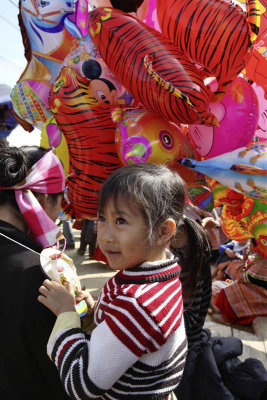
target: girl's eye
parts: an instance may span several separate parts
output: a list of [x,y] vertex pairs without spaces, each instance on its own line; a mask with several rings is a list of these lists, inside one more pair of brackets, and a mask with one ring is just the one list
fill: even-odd
[[105,220],[104,216],[99,215],[98,220],[100,222],[104,222]]
[[121,224],[125,224],[126,223],[125,219],[121,218],[117,218],[116,220],[116,224],[120,225]]

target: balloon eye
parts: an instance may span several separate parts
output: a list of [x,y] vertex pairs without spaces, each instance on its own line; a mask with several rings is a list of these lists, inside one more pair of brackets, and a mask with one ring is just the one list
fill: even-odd
[[42,0],[38,3],[38,7],[42,7],[43,8],[49,5],[50,3],[50,2],[43,0]]
[[172,137],[168,132],[164,131],[160,131],[159,136],[160,143],[164,146],[163,147],[169,150],[173,148],[174,144],[173,138]]

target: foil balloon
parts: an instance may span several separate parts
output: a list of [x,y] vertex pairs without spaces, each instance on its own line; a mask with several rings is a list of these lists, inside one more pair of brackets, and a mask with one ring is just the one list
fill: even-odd
[[46,148],[53,147],[64,168],[65,176],[69,175],[69,155],[68,148],[66,140],[63,135],[58,126],[54,117],[50,117],[45,123],[41,131],[40,146]]
[[267,69],[267,0],[260,0],[259,3],[260,25],[258,36],[253,44],[252,49],[251,56],[245,66],[245,69],[241,72],[244,74],[251,80],[255,82],[261,86],[267,86],[267,77],[266,73]]
[[96,105],[88,89],[90,83],[88,79],[79,76],[70,68],[63,67],[50,93],[50,107],[58,126],[66,139],[69,155],[69,174],[66,181],[69,203],[63,200],[62,208],[65,213],[79,219],[87,216],[96,217],[97,213],[99,191],[106,178],[116,169],[121,165],[117,154],[114,140],[115,130],[115,125],[111,118],[112,106],[103,102]]
[[100,101],[109,104],[126,104],[131,105],[133,102],[133,97],[121,83],[112,73],[98,52],[89,35],[87,35],[78,47],[71,51],[62,63],[62,67],[70,67],[80,75],[86,77],[90,82],[89,89],[93,98],[95,98],[96,102]]
[[264,88],[255,83],[254,82],[253,87],[258,98],[259,106],[259,119],[257,128],[255,132],[255,135],[259,141],[267,141],[267,83],[265,86],[265,91]]
[[146,9],[145,16],[144,18],[140,18],[139,14],[137,12],[137,17],[140,19],[142,19],[142,21],[151,27],[160,32],[161,32],[161,29],[158,20],[156,6],[156,0],[146,0],[145,3]]
[[[259,106],[257,96],[250,83],[238,76],[229,86],[225,95],[221,101],[209,103],[210,111],[218,118],[220,125],[218,126],[209,127],[202,125],[189,125],[188,132],[194,148],[201,156],[207,159],[236,149],[247,145],[252,138],[258,125],[259,115]],[[213,91],[214,81],[209,85]]]
[[186,123],[204,123],[208,125],[213,125],[218,123],[217,119],[208,111],[208,93],[198,69],[161,34],[135,18],[111,8],[96,8],[88,14],[89,33],[97,49],[113,73],[122,83],[134,97],[138,101],[146,108],[159,114],[166,119],[178,124],[181,122]]
[[123,164],[134,164],[144,162],[159,163],[168,166],[173,166],[177,158],[183,157],[187,154],[193,154],[189,144],[177,126],[165,120],[161,116],[150,111],[138,110],[122,111],[121,109],[117,109],[112,112],[112,117],[114,122],[118,122],[115,133],[115,141],[118,154],[120,159]]
[[[41,129],[46,120],[52,116],[49,106],[48,99],[49,92],[60,69],[63,60],[71,49],[79,45],[79,41],[82,37],[82,34],[75,22],[70,19],[74,16],[75,4],[74,0],[65,0],[45,1],[41,2],[37,0],[20,0],[19,5],[20,10],[19,15],[19,20],[26,58],[28,63],[25,69],[14,88],[11,95],[14,111],[18,117],[18,121],[23,125],[26,130],[32,130],[32,125]],[[81,16],[79,13],[79,23],[81,23]],[[76,3],[79,7],[80,0]]]
[[253,238],[257,241],[257,246],[256,250],[267,259],[267,202],[251,198],[222,185],[220,183],[213,180],[209,180],[211,190],[213,194],[215,207],[223,205],[221,216],[221,225],[224,232],[229,238],[240,241],[246,239]]
[[232,189],[252,198],[267,201],[267,156],[267,149],[265,143],[256,142],[252,142],[247,146],[207,160],[199,161],[191,159],[183,159],[179,161],[184,165],[196,170]]
[[221,216],[222,228],[225,233],[232,239],[238,240],[242,240],[250,238],[255,238],[257,245],[257,252],[267,259],[267,202],[250,198],[245,195],[242,203],[240,214],[232,214],[231,207],[224,205]]
[[218,100],[222,98],[229,84],[234,80],[244,67],[244,60],[248,58],[249,52],[252,42],[256,39],[259,28],[260,20],[258,1],[248,1],[247,10],[247,14],[238,6],[229,1],[219,0],[203,0],[200,2],[197,0],[169,0],[165,1],[157,0],[157,5],[158,19],[163,33],[181,50],[196,63],[203,67],[207,76],[216,76],[218,83],[218,87],[215,93]]

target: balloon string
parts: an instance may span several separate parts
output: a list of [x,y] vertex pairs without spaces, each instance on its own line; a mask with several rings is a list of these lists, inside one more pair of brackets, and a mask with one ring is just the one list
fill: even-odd
[[[20,245],[21,246],[40,256],[40,253],[39,253],[17,241],[7,236],[0,232],[0,235],[13,242]],[[48,258],[42,255],[42,257],[46,258],[49,262],[50,260],[50,258]]]

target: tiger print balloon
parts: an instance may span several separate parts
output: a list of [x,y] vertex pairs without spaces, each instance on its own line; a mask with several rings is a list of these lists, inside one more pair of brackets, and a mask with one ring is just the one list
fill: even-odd
[[134,97],[138,101],[145,107],[178,124],[182,123],[189,124],[198,121],[207,125],[218,125],[218,119],[208,111],[208,92],[198,70],[190,60],[175,48],[173,44],[158,32],[133,17],[111,8],[99,7],[90,12],[88,16],[89,31],[92,39],[101,56],[113,73]]
[[106,178],[116,169],[121,166],[116,150],[114,141],[115,125],[111,118],[111,113],[113,106],[103,103],[97,103],[90,90],[90,81],[83,77],[79,76],[70,68],[63,67],[50,93],[50,106],[57,123],[65,138],[67,143],[69,154],[69,175],[66,182],[69,202],[63,200],[62,207],[65,213],[73,217],[96,217],[97,213],[99,191]]
[[215,93],[219,101],[222,98],[229,85],[243,69],[246,59],[249,59],[249,50],[258,33],[260,20],[258,0],[248,0],[247,8],[248,12],[248,17],[240,6],[234,4],[230,1],[220,0],[157,0],[157,13],[160,26],[163,34],[191,59],[205,68],[207,75],[216,77],[218,82],[218,88]]

